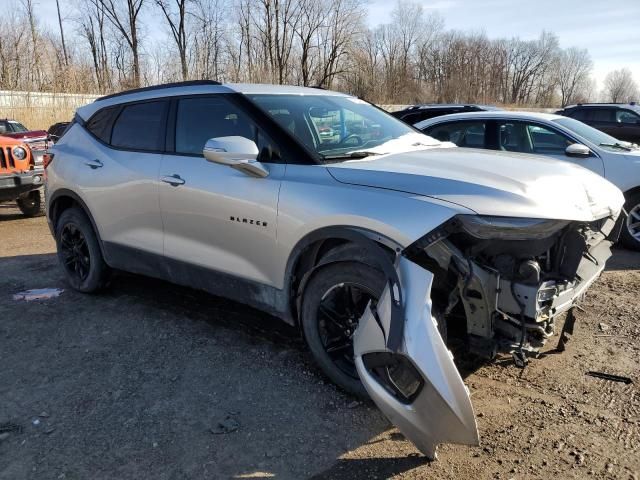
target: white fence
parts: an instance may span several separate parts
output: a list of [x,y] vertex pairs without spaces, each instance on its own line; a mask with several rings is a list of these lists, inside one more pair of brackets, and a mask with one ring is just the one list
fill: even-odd
[[11,118],[21,122],[31,129],[47,129],[50,125],[59,121],[69,121],[78,107],[92,102],[100,96],[96,94],[76,94],[45,92],[14,91],[0,90],[0,118]]
[[61,93],[0,90],[0,109],[30,108],[65,109],[75,109],[83,105],[94,101],[100,95],[92,94],[77,94]]

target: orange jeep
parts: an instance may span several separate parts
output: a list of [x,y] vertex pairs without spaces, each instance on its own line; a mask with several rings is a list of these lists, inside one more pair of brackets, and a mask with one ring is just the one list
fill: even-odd
[[23,214],[30,217],[44,214],[44,198],[42,194],[44,179],[44,170],[40,168],[36,169],[33,155],[30,148],[22,141],[0,135],[0,202],[15,201]]

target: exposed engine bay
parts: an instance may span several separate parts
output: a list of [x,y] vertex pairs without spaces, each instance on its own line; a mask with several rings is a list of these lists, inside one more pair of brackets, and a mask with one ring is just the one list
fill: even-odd
[[[611,245],[617,236],[616,217],[610,217],[589,223],[552,221],[545,225],[543,221],[534,229],[522,232],[494,229],[481,216],[469,221],[454,218],[410,247],[406,253],[435,274],[433,295],[440,295],[446,317],[461,307],[466,318],[466,331],[470,349],[475,353],[491,359],[498,353],[513,353],[517,364],[523,366],[528,355],[535,355],[555,331],[555,318],[570,309],[602,271],[607,260],[611,255]],[[507,219],[515,225],[519,220]]]

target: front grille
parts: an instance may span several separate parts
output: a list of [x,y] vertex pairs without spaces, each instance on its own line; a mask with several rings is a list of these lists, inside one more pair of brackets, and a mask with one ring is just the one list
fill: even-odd
[[5,148],[0,148],[0,168],[5,169],[11,169],[15,168],[15,161],[12,154],[11,147],[7,147]]

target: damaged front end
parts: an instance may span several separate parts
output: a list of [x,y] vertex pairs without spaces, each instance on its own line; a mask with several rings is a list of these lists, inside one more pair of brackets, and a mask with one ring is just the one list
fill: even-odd
[[511,353],[519,366],[525,366],[528,356],[536,354],[554,332],[556,318],[574,305],[603,270],[619,231],[617,217],[612,216],[591,222],[583,222],[458,215],[412,244],[396,258],[393,273],[386,268],[388,283],[377,303],[372,302],[361,318],[354,336],[355,363],[360,377],[372,399],[394,424],[429,458],[434,458],[438,443],[479,444],[478,433],[468,392],[438,328],[438,322],[446,322],[464,333],[470,350],[490,359],[499,353]]
[[536,354],[554,332],[556,318],[571,308],[603,270],[619,231],[617,217],[613,216],[590,222],[580,222],[458,215],[411,246],[404,253],[411,259],[437,275],[435,295],[445,304],[445,315],[464,317],[468,344],[471,351],[487,358],[492,358],[498,353],[512,353],[518,365],[524,366],[528,355]]

